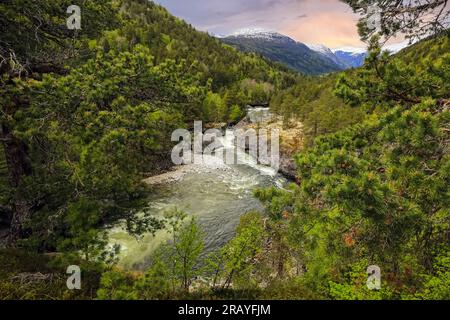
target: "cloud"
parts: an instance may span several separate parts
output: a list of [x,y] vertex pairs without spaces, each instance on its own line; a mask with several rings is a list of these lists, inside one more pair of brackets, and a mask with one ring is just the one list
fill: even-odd
[[357,32],[356,23],[358,18],[347,5],[338,0],[211,0],[156,0],[175,15],[186,20],[198,29],[216,34],[229,34],[236,30],[251,27],[257,27],[280,32],[288,35],[299,41],[310,43],[321,43],[333,47],[348,45],[361,45]]

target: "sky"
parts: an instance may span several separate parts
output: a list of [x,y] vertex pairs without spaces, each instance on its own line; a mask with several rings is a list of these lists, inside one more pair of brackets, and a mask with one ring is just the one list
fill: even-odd
[[364,47],[358,36],[356,24],[358,20],[358,15],[354,14],[349,6],[337,0],[155,0],[169,10],[174,15],[185,20],[200,30],[219,35],[227,35],[244,28],[261,28],[270,31],[275,31],[288,36],[298,41],[310,44],[322,44],[331,48],[348,47]]

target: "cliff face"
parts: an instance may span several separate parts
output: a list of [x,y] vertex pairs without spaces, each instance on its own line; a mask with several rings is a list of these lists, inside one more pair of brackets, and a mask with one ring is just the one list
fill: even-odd
[[269,128],[278,128],[280,131],[280,172],[284,174],[287,177],[294,180],[296,179],[297,172],[297,168],[294,159],[295,155],[299,153],[303,150],[304,144],[303,125],[298,122],[293,122],[288,124],[284,124],[282,120],[278,120],[268,125]]
[[[244,119],[234,128],[239,129],[254,129],[257,131],[262,128],[269,130],[276,129],[280,130],[280,172],[288,178],[294,180],[296,179],[296,165],[294,159],[295,155],[302,151],[304,146],[303,124],[299,122],[284,123],[280,118],[274,117],[272,119],[264,121],[260,123],[251,123],[248,119]],[[268,142],[270,147],[270,139]]]

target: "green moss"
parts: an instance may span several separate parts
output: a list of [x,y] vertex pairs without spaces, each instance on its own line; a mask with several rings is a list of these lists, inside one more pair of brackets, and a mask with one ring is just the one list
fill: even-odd
[[81,267],[82,273],[82,286],[81,290],[68,290],[66,283],[68,277],[61,261],[63,261],[60,257],[26,252],[21,250],[10,249],[6,250],[0,250],[0,300],[14,300],[18,299],[35,300],[67,300],[80,299],[85,300],[94,298],[99,284],[100,272],[97,266],[83,264]]

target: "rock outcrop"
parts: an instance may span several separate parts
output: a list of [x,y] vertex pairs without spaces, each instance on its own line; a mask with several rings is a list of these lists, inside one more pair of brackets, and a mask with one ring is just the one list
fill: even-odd
[[[303,125],[298,122],[293,122],[287,123],[283,122],[281,118],[277,117],[274,117],[270,120],[268,120],[261,123],[252,123],[247,119],[242,120],[235,128],[244,130],[249,129],[254,129],[257,131],[262,128],[269,130],[276,129],[280,130],[280,172],[288,178],[294,180],[296,179],[296,165],[294,159],[295,155],[303,150],[304,144]],[[270,145],[270,136],[269,138],[269,147]]]

